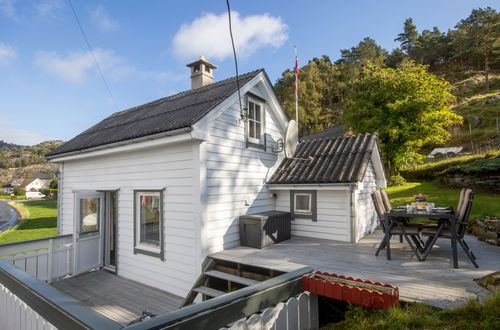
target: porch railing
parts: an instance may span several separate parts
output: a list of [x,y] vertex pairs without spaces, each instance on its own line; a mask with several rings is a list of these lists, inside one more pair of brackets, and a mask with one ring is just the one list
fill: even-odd
[[0,328],[5,329],[85,329],[119,329],[123,326],[118,323],[108,319],[82,303],[41,281],[36,279],[14,266],[0,259]]
[[54,280],[65,276],[71,274],[73,267],[73,251],[72,234],[51,237],[18,242],[9,243],[0,245],[0,259],[14,265],[31,276],[47,283],[51,283]]

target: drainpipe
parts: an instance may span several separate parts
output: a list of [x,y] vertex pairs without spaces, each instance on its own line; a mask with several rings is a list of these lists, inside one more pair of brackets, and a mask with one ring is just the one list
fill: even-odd
[[357,184],[352,184],[349,186],[350,198],[350,211],[351,233],[351,242],[356,244],[357,240],[357,214],[356,209],[357,205],[356,202],[356,198]]

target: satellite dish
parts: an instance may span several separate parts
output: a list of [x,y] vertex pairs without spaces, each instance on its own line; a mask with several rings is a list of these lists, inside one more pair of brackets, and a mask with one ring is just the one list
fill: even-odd
[[290,120],[288,124],[288,125],[285,138],[285,156],[288,158],[292,158],[297,148],[298,144],[298,126],[296,121],[294,120]]

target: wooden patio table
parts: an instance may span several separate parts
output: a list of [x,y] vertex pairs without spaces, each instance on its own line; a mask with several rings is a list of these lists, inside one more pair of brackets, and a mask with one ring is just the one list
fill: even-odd
[[396,219],[393,221],[403,221],[399,219],[412,218],[428,218],[439,222],[444,220],[449,222],[450,226],[451,238],[452,255],[453,265],[454,268],[458,268],[457,243],[456,221],[456,217],[454,213],[452,208],[450,208],[451,212],[427,212],[426,210],[415,212],[411,212],[409,213],[405,210],[396,211],[396,209],[391,210],[391,211],[384,214],[385,232],[384,239],[386,243],[386,249],[387,259],[391,261],[390,243],[390,239],[388,239],[390,236],[389,232],[392,219]]

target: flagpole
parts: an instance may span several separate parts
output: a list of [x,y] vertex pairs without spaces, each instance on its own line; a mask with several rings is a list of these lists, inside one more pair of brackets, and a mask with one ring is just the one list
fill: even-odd
[[295,103],[296,117],[297,127],[298,125],[299,120],[298,107],[298,65],[297,46],[294,46],[295,54],[295,97]]

